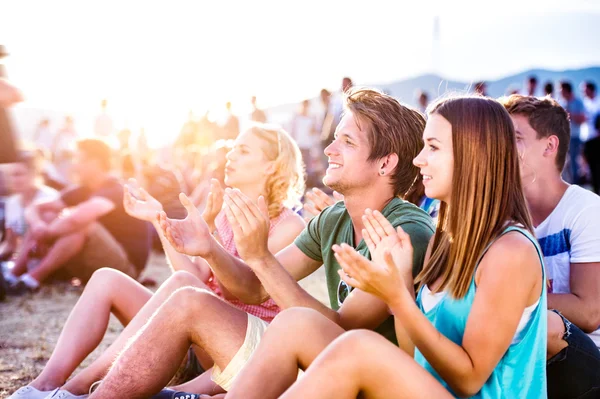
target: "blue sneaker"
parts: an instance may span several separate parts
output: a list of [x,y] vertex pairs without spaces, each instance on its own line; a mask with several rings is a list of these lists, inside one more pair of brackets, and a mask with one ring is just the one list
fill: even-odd
[[202,397],[198,394],[192,393],[188,393],[165,388],[157,394],[150,399],[199,399]]

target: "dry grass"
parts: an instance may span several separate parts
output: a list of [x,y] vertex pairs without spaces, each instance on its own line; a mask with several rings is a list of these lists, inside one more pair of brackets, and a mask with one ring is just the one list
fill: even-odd
[[[39,292],[21,297],[10,297],[4,302],[0,302],[0,398],[4,398],[20,387],[28,383],[39,374],[48,360],[57,341],[63,325],[82,291],[82,287],[74,287],[67,283],[55,283],[51,285],[43,287]],[[162,254],[152,254],[144,276],[150,277],[160,283],[168,277],[169,271]],[[301,282],[304,287],[323,302],[327,302],[323,269]],[[115,317],[111,317],[107,333],[98,348],[80,366],[84,367],[94,359],[112,342],[123,328]]]

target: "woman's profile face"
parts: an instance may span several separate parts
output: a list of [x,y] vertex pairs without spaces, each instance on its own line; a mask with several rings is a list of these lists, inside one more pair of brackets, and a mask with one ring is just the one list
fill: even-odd
[[454,167],[454,159],[452,137],[452,126],[443,116],[436,114],[432,114],[427,121],[423,136],[424,146],[422,150],[413,161],[414,165],[420,168],[420,172],[423,177],[423,184],[425,189],[425,193],[428,197],[438,199],[448,203],[451,197],[453,173]]
[[227,161],[225,169],[225,185],[233,187],[245,186],[255,184],[259,184],[264,181],[267,171],[267,166],[271,163],[266,160],[262,148],[265,144],[265,141],[258,137],[249,130],[239,135],[235,142],[233,148],[226,154]]

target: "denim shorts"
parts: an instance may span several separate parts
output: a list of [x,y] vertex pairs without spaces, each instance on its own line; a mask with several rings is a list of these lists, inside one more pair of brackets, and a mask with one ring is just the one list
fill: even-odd
[[547,383],[549,399],[587,399],[600,398],[600,352],[592,340],[585,333],[556,310],[551,310],[561,316],[565,327],[565,332],[563,339],[568,343],[566,347],[547,361]]

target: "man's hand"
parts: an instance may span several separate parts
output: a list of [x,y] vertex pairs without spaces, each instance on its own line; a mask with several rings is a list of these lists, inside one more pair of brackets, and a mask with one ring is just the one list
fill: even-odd
[[198,210],[184,193],[180,193],[179,197],[182,204],[186,209],[188,214],[186,218],[182,220],[167,218],[165,211],[160,211],[156,216],[161,229],[167,239],[176,251],[187,255],[205,257],[210,253],[213,238],[212,238],[208,227]]
[[385,264],[384,255],[386,251],[390,252],[397,267],[405,278],[412,278],[412,260],[413,250],[410,238],[399,226],[396,231],[389,221],[378,211],[373,211],[367,208],[362,218],[365,228],[362,232],[364,240],[370,252],[372,260],[376,263],[381,264]]
[[238,252],[243,260],[250,265],[253,260],[263,259],[270,254],[268,247],[268,236],[270,225],[270,220],[268,214],[268,209],[263,196],[259,197],[257,206],[237,189],[231,189],[227,188],[225,196],[225,212],[234,234],[234,239]]
[[151,222],[155,220],[157,213],[161,212],[163,208],[159,201],[157,200],[148,193],[139,185],[135,179],[129,179],[128,183],[125,186],[124,197],[123,202],[125,210],[129,215],[138,219]]
[[305,203],[303,207],[305,212],[304,218],[308,221],[318,214],[324,209],[329,206],[333,205],[336,201],[340,201],[344,199],[343,195],[335,191],[333,193],[333,198],[324,193],[323,191],[315,187],[310,191],[305,192]]
[[210,186],[210,192],[208,193],[206,205],[201,217],[205,220],[211,231],[214,231],[216,228],[215,224],[215,220],[218,214],[221,210],[223,206],[223,202],[224,192],[222,187],[217,179],[211,179]]

